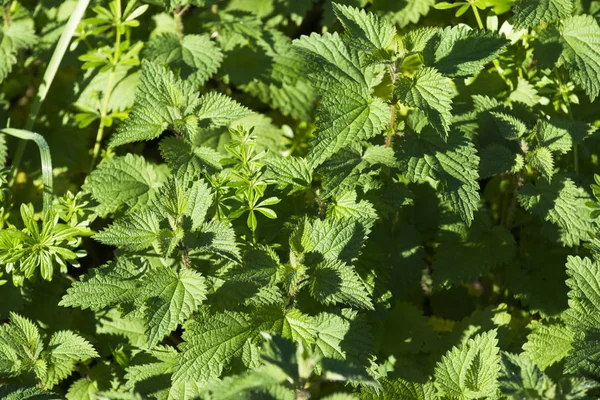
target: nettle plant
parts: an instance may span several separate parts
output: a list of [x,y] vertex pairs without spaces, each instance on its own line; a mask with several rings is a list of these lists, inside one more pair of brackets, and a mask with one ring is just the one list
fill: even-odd
[[[71,1],[60,4],[4,0],[0,50],[1,114],[7,121],[0,143],[0,161],[10,167],[0,171],[0,319],[0,397],[12,399],[373,399],[584,399],[600,397],[600,179],[598,175],[600,67],[600,1],[543,0],[438,2],[432,0],[331,2],[295,1],[128,1]],[[40,166],[29,160],[24,140],[34,140],[40,151]],[[37,94],[22,85],[28,79],[41,82]],[[44,208],[35,210],[40,192]],[[61,59],[71,70],[58,70]]]

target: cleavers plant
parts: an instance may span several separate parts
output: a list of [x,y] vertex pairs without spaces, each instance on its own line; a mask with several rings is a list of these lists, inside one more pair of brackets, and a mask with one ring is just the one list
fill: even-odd
[[[0,0],[3,24],[0,33],[0,343],[0,397],[8,399],[328,399],[600,399],[600,135],[600,0],[470,0],[440,3],[433,0],[153,0],[142,3],[134,0]],[[23,140],[34,140],[39,148],[25,148]]]

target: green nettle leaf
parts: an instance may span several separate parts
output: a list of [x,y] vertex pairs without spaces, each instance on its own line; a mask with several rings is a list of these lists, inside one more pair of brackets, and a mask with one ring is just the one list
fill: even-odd
[[124,258],[118,258],[117,260],[99,268],[92,269],[79,282],[74,282],[62,299],[59,304],[62,306],[88,308],[96,311],[106,307],[133,301],[135,297],[135,292],[139,279],[143,273],[143,268]]
[[401,379],[389,380],[385,379],[382,383],[383,389],[383,399],[386,400],[398,399],[415,400],[427,400],[436,398],[436,389],[433,382],[422,383],[412,382]]
[[309,283],[312,296],[317,300],[327,305],[332,304],[341,303],[349,305],[354,307],[366,309],[373,309],[372,302],[360,278],[353,268],[339,261],[328,261],[317,266],[309,272],[310,278]]
[[115,212],[123,206],[127,206],[130,211],[137,209],[149,204],[162,182],[162,177],[157,170],[142,157],[137,155],[129,154],[123,157],[113,157],[102,162],[88,177],[83,187],[99,204],[97,211],[100,215],[104,215]]
[[151,247],[154,242],[158,239],[160,227],[159,226],[159,221],[154,213],[147,209],[142,209],[129,214],[126,216],[117,220],[111,225],[95,235],[94,238],[103,244],[115,246],[122,248],[128,251],[138,251]]
[[54,393],[42,390],[38,388],[30,387],[23,387],[16,385],[4,385],[0,387],[0,395],[2,399],[9,400],[60,400],[64,398],[61,395]]
[[476,336],[464,344],[449,351],[435,367],[435,382],[439,395],[451,398],[470,399],[475,399],[495,396],[498,388],[497,379],[501,369],[499,350],[497,346],[496,331],[494,330]]
[[527,130],[527,126],[522,121],[515,117],[501,112],[491,111],[490,114],[500,133],[503,137],[509,140],[515,140],[520,138]]
[[432,126],[445,138],[448,134],[452,116],[450,112],[452,108],[452,99],[455,94],[451,80],[442,76],[440,73],[433,68],[422,68],[412,79],[406,78],[401,78],[396,85],[395,92],[399,101],[407,106],[416,108],[424,112]]
[[596,132],[597,128],[583,122],[564,119],[554,117],[549,120],[544,119],[539,121],[534,130],[540,142],[540,145],[549,149],[550,151],[564,154],[568,152],[572,149],[573,144],[577,144],[582,142],[591,135]]
[[538,171],[549,181],[550,181],[554,172],[554,159],[551,152],[548,148],[544,147],[539,147],[527,153],[526,161],[531,165],[531,167]]
[[600,92],[600,26],[595,18],[590,15],[582,15],[580,16],[574,16],[566,20],[561,27],[561,36],[563,44],[563,49],[560,59],[565,65],[569,71],[570,75],[575,82],[582,87],[592,102],[597,97]]
[[191,80],[183,80],[159,64],[145,60],[142,64],[142,72],[136,95],[133,109],[129,117],[121,124],[109,143],[109,147],[117,147],[131,142],[152,140],[158,137],[166,130],[173,130],[190,140],[195,137],[199,127],[199,123],[211,123],[218,126],[226,125],[230,122],[250,114],[249,110],[223,95],[218,93],[209,93],[200,98]]
[[0,83],[5,79],[12,70],[13,65],[17,62],[16,55],[22,51],[34,47],[38,41],[33,25],[29,23],[31,20],[23,19],[19,19],[6,26],[3,32],[0,32]]
[[221,51],[207,35],[186,35],[180,40],[176,33],[164,33],[152,39],[144,50],[143,56],[158,63],[168,64],[174,69],[181,69],[181,76],[199,86],[203,85],[218,69],[222,61],[223,57]]
[[294,192],[302,191],[310,187],[312,180],[312,172],[305,158],[292,157],[282,158],[278,157],[267,160],[267,165],[273,177],[276,181],[277,188],[284,191],[289,195],[296,193]]
[[494,32],[472,29],[465,26],[456,26],[443,29],[427,43],[423,52],[425,65],[437,69],[442,75],[455,78],[472,76],[480,72],[488,63],[497,58],[505,51],[508,44],[508,40]]
[[206,288],[204,278],[198,273],[189,269],[183,269],[178,273],[169,268],[159,268],[150,272],[144,281],[144,287],[141,295],[145,300],[148,342],[150,346],[155,345],[180,324],[191,316],[205,299]]
[[455,284],[475,279],[489,272],[493,267],[510,262],[515,254],[515,242],[511,234],[504,227],[493,226],[488,216],[478,213],[472,226],[462,232],[456,228],[458,224],[443,226],[439,234],[439,245],[436,250],[433,266],[434,270],[433,278],[441,283],[445,282]]
[[98,357],[98,354],[89,342],[70,331],[58,331],[51,338],[48,345],[48,354],[46,358],[48,365],[44,382],[44,386],[49,389],[70,375],[76,363],[82,361],[92,358]]
[[469,226],[478,207],[480,197],[479,193],[478,170],[479,159],[474,145],[467,139],[458,135],[451,135],[446,142],[432,132],[425,131],[420,134],[413,132],[408,132],[403,136],[398,156],[400,164],[409,180],[414,182],[429,178],[433,179],[439,182],[442,197],[449,202],[452,207]]
[[173,174],[185,176],[186,175],[196,176],[200,175],[204,172],[214,173],[221,170],[223,166],[218,162],[224,157],[220,153],[211,148],[203,146],[195,146],[181,139],[174,137],[167,137],[161,141],[160,146],[161,154],[167,163]]
[[588,239],[592,228],[591,222],[588,215],[589,211],[585,205],[589,199],[589,195],[575,185],[571,179],[563,177],[555,177],[550,184],[546,179],[538,179],[535,185],[527,184],[519,191],[518,198],[520,204],[527,210],[548,222],[543,231],[545,235],[554,240],[558,239],[563,244],[569,246],[577,245],[582,241]]
[[502,362],[503,366],[501,375],[499,378],[499,383],[502,393],[512,398],[553,398],[557,386],[528,358],[523,356],[519,356],[503,352],[502,355]]
[[334,4],[334,12],[343,25],[348,36],[348,43],[353,47],[371,54],[375,57],[382,56],[382,58],[386,58],[386,51],[391,44],[396,34],[396,29],[392,24],[371,13],[368,13],[363,10],[338,4]]
[[362,67],[359,55],[347,47],[337,33],[331,34],[327,33],[321,36],[314,34],[308,37],[304,36],[294,42],[294,46],[304,58],[311,73],[309,77],[313,86],[321,97],[317,112],[317,130],[308,157],[310,167],[314,169],[334,154],[356,141],[370,138],[383,131],[389,120],[390,113],[389,108],[381,99],[372,97],[369,92],[370,86]]
[[599,163],[600,0],[137,0],[54,1],[0,0],[0,163],[0,231],[0,399],[135,400],[301,400],[497,400],[501,399],[574,400],[598,397],[600,385],[600,175],[592,176]]
[[600,273],[600,266],[597,260],[593,261],[587,258],[569,256],[566,267],[569,278],[566,282],[569,289],[569,308],[564,315],[565,322],[574,334],[573,348],[567,356],[566,369],[569,373],[582,373],[596,376],[600,371],[600,344],[600,284],[597,278]]
[[189,325],[184,334],[184,342],[180,345],[181,355],[177,360],[172,379],[174,383],[189,380],[201,382],[206,382],[221,375],[225,363],[230,361],[233,357],[241,355],[243,348],[247,341],[252,341],[258,333],[255,326],[247,314],[235,312],[225,312],[220,314],[210,315],[204,313],[197,316],[193,322]]
[[480,178],[486,178],[503,173],[517,173],[523,168],[525,161],[523,155],[513,153],[510,149],[502,145],[494,143],[481,149],[479,154],[480,158],[479,170]]
[[77,362],[95,358],[98,354],[88,341],[70,331],[59,331],[53,334],[46,346],[42,340],[38,327],[28,319],[11,312],[9,324],[0,325],[0,374],[4,377],[28,376],[33,375],[37,380],[50,389],[61,381],[70,376]]
[[536,28],[543,23],[548,24],[566,18],[571,15],[573,8],[573,0],[519,0],[514,7],[514,13],[513,22],[515,29]]
[[572,348],[573,334],[569,328],[560,324],[548,324],[534,323],[531,332],[527,337],[527,342],[523,345],[524,355],[531,360],[542,370],[565,358]]

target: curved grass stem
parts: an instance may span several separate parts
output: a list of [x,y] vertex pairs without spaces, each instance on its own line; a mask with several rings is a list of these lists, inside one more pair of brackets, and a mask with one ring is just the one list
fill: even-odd
[[42,173],[43,191],[43,213],[45,217],[50,210],[52,205],[53,195],[53,188],[52,161],[49,147],[43,136],[37,133],[25,130],[7,128],[0,130],[0,132],[26,141],[30,140],[35,142],[39,149],[40,155]]
[[[31,131],[33,127],[42,103],[45,99],[56,74],[77,27],[83,16],[89,4],[90,0],[78,0],[77,4],[63,31],[50,60],[27,118],[24,131]],[[10,185],[14,184],[15,179],[26,147],[26,142],[24,141],[19,143],[12,162],[13,172],[10,181]]]

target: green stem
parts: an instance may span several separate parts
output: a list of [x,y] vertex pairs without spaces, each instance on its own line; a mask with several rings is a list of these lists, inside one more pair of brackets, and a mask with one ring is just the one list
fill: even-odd
[[180,40],[182,40],[184,35],[183,34],[183,28],[182,17],[184,13],[188,11],[191,6],[191,4],[187,4],[183,9],[180,9],[180,6],[176,6],[175,13],[174,11],[174,16],[176,27],[177,34]]
[[7,5],[3,7],[4,25],[4,29],[6,29],[10,28],[11,24],[10,12],[9,11],[8,5]]
[[480,30],[484,30],[484,26],[482,21],[478,10],[476,6],[474,5],[471,6],[477,22],[478,26]]
[[25,140],[31,140],[35,142],[39,149],[41,162],[42,174],[42,180],[44,188],[43,193],[43,212],[44,216],[48,213],[52,206],[53,194],[53,188],[52,163],[50,151],[48,144],[42,135],[30,131],[10,128],[4,128],[0,132]]
[[112,91],[114,90],[114,83],[116,68],[120,59],[120,53],[121,35],[119,32],[119,27],[117,27],[116,35],[115,52],[113,60],[113,66],[109,75],[107,90],[106,90],[102,107],[99,127],[97,133],[94,146],[89,170],[91,171],[94,167],[97,159],[100,152],[102,139],[103,139],[105,127],[105,120],[107,116],[110,103],[110,99],[112,95]]
[[[48,65],[26,121],[25,127],[25,131],[31,131],[33,127],[41,106],[47,95],[50,87],[77,27],[83,16],[89,4],[90,0],[78,0],[77,4],[63,31]],[[18,146],[12,163],[13,167],[13,173],[9,185],[13,185],[24,153],[27,142],[21,142]]]
[[[501,78],[510,89],[512,90],[512,84],[504,74],[502,69],[497,59],[495,59],[492,61],[495,68]],[[479,11],[475,5],[471,5],[472,9],[476,19],[478,26],[480,30],[485,30]]]

